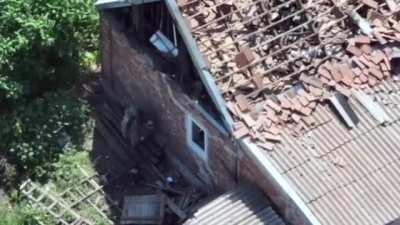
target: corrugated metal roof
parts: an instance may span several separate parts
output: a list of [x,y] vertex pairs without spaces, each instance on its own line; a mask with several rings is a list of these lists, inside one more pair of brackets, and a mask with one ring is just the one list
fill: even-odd
[[284,225],[284,223],[277,213],[273,210],[268,201],[258,190],[255,190],[246,186],[226,193],[219,196],[198,209],[190,219],[183,224],[188,225],[250,225],[248,224],[257,225]]
[[320,106],[312,116],[317,122],[317,126],[300,137],[294,137],[289,130],[285,131],[282,143],[277,145],[275,151],[265,153],[271,158],[280,172],[289,182],[321,222],[322,224],[331,225],[347,224],[356,225],[386,225],[400,216],[400,153],[400,83],[392,81],[387,81],[375,88],[366,91],[379,103],[390,117],[390,122],[383,126],[378,124],[362,105],[352,97],[349,102],[361,121],[356,128],[349,130],[327,106]]

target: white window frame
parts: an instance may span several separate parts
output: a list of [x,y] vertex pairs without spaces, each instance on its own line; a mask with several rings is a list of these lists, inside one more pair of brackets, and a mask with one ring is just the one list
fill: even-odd
[[[208,156],[208,144],[209,146],[208,130],[197,121],[190,115],[187,115],[186,122],[186,134],[187,144],[190,149],[191,150],[198,156],[204,160],[207,160]],[[193,126],[194,124],[200,128],[204,133],[204,149],[195,142],[193,140]]]

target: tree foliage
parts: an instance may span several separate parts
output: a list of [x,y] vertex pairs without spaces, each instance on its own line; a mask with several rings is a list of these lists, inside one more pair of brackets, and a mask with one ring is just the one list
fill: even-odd
[[28,225],[55,224],[53,220],[37,209],[37,207],[34,207],[25,201],[18,203],[15,207],[11,207],[4,203],[0,203],[0,225]]
[[0,145],[0,149],[4,149],[6,154],[13,159],[21,170],[30,172],[40,176],[57,157],[60,153],[69,149],[79,148],[83,144],[86,133],[90,131],[92,126],[89,113],[89,107],[85,103],[71,95],[69,92],[59,92],[47,92],[43,97],[37,98],[26,106],[21,106],[15,109],[13,113],[5,115],[0,119],[0,125],[3,129],[0,130],[0,135],[2,138]]
[[72,85],[84,68],[82,64],[87,57],[92,58],[97,49],[98,29],[98,15],[93,5],[93,0],[0,0],[0,101],[18,99],[31,98],[47,91]]

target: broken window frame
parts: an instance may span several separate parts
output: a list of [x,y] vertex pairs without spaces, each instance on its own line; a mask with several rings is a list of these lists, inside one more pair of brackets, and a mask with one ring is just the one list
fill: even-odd
[[[204,160],[207,160],[208,156],[208,130],[191,116],[192,115],[188,114],[186,120],[186,134],[187,144],[190,149],[198,156]],[[204,148],[197,143],[194,139],[193,129],[194,124],[196,126],[204,132]]]

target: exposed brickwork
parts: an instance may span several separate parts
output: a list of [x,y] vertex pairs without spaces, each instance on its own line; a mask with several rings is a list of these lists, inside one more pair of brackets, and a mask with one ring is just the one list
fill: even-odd
[[[239,180],[248,180],[260,187],[278,207],[284,218],[289,220],[296,225],[307,225],[297,208],[278,185],[269,177],[262,173],[253,160],[243,153],[239,163],[236,159],[237,151],[242,151],[234,145],[230,138],[225,136],[206,120],[204,116],[195,109],[195,103],[186,96],[177,85],[166,76],[151,68],[150,57],[140,53],[128,44],[133,40],[127,38],[124,32],[118,31],[118,23],[110,15],[102,14],[102,50],[103,70],[102,85],[109,91],[108,95],[126,105],[136,105],[143,109],[156,122],[158,130],[166,134],[168,139],[168,151],[179,159],[185,165],[213,188],[224,190],[232,188],[236,183],[236,175],[239,165]],[[207,164],[188,148],[186,141],[186,130],[185,121],[188,112],[193,118],[209,131],[209,152]]]
[[[124,32],[120,32],[118,28],[119,24],[113,17],[104,13],[102,17],[102,49],[103,71],[102,84],[108,92],[108,95],[114,99],[118,99],[123,105],[134,105],[138,106],[151,118],[155,121],[157,131],[164,133],[168,138],[167,150],[179,159],[204,181],[209,184],[209,188],[226,189],[234,186],[237,168],[236,155],[233,149],[235,149],[229,137],[224,135],[210,123],[206,120],[204,116],[195,109],[195,102],[188,98],[174,82],[165,75],[151,68],[150,57],[142,54],[129,44],[134,40],[128,38]],[[186,141],[186,121],[188,113],[198,122],[209,131],[209,153],[207,162],[205,162],[190,150]]]

